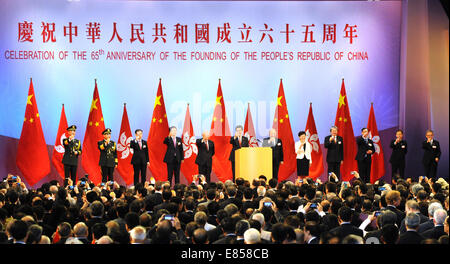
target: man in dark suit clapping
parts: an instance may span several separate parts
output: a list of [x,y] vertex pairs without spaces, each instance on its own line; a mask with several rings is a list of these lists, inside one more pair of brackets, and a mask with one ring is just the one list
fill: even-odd
[[146,141],[142,139],[143,132],[140,128],[135,131],[136,138],[130,142],[130,147],[133,151],[133,154],[131,162],[133,166],[134,170],[134,186],[139,182],[139,174],[141,174],[141,183],[145,184],[146,178],[146,172],[149,161],[148,146]]
[[272,156],[273,166],[272,164],[273,171],[272,178],[278,180],[278,173],[280,164],[283,164],[283,147],[281,139],[277,138],[276,137],[276,130],[272,128],[269,132],[269,137],[263,139],[263,143],[262,146],[265,147],[271,147],[272,149]]
[[337,135],[339,129],[334,125],[330,130],[330,135],[325,138],[324,143],[324,147],[327,148],[327,155],[326,159],[328,167],[328,171],[329,175],[332,171],[340,180],[340,166],[343,161],[343,138]]
[[215,154],[214,143],[213,141],[209,140],[209,135],[210,137],[209,131],[204,131],[202,135],[202,138],[196,140],[196,144],[198,149],[198,153],[195,162],[198,166],[198,173],[204,175],[208,184],[210,181],[210,177],[212,166],[212,156]]
[[167,145],[167,150],[163,161],[167,164],[168,176],[168,180],[172,185],[172,177],[175,176],[175,184],[179,183],[179,176],[181,163],[184,161],[184,153],[181,138],[176,136],[177,128],[173,126],[169,128],[169,135],[164,139],[163,143]]

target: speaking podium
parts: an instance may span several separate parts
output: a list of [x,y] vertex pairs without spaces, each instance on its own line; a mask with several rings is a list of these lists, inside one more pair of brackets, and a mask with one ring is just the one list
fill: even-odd
[[268,180],[272,178],[272,147],[245,147],[239,149],[235,151],[235,174],[236,178],[241,177],[251,182],[255,179],[258,179],[259,175],[264,175]]

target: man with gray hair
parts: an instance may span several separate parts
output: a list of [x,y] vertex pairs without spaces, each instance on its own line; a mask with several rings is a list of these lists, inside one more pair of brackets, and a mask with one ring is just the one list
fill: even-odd
[[258,244],[261,242],[261,238],[260,233],[257,229],[253,228],[250,228],[244,232],[244,243],[247,244]]
[[213,157],[215,153],[214,142],[209,139],[210,138],[210,134],[208,130],[205,130],[202,134],[202,138],[196,140],[196,145],[198,149],[198,153],[195,162],[198,166],[198,173],[204,175],[206,179],[206,182],[209,183],[210,181],[210,176],[212,168],[212,157]]
[[438,240],[442,235],[447,235],[444,231],[444,223],[447,216],[447,212],[443,209],[442,208],[434,211],[433,219],[434,225],[434,227],[422,233],[423,237],[427,239],[434,239]]
[[404,220],[406,220],[404,222],[406,227],[406,231],[400,235],[399,239],[397,243],[398,244],[420,244],[424,239],[425,238],[416,231],[418,230],[420,223],[420,217],[417,213],[413,212],[409,212],[406,216]]
[[443,209],[442,205],[438,202],[432,202],[428,207],[428,214],[429,220],[426,222],[422,223],[419,227],[418,232],[421,233],[433,228],[434,226],[433,217],[434,219],[434,212],[439,209]]
[[[420,218],[420,224],[424,223],[428,221],[428,218],[420,212],[420,210],[419,203],[413,200],[408,200],[405,205],[405,210],[406,214],[410,213],[412,212],[417,214]],[[400,230],[400,234],[406,232],[405,218],[404,218],[401,223]]]
[[109,236],[105,235],[103,236],[98,240],[97,239],[96,244],[113,244],[114,242]]
[[277,133],[275,129],[273,128],[269,130],[269,137],[263,139],[262,147],[271,147],[272,149],[272,161],[273,163],[272,167],[273,171],[272,178],[277,180],[278,182],[278,173],[280,164],[283,164],[284,157],[283,156],[283,149],[282,140],[276,137]]
[[201,211],[198,211],[194,216],[194,222],[198,224],[199,228],[203,228],[207,231],[209,231],[217,227],[213,225],[212,225],[207,222],[207,218],[208,218],[205,212]]
[[413,194],[414,198],[417,198],[417,195],[419,191],[424,190],[424,187],[419,183],[417,183],[411,186],[411,193]]
[[264,230],[265,226],[265,219],[263,214],[261,213],[256,213],[251,216],[251,219],[259,222],[261,226],[260,235],[261,239],[263,239],[267,241],[271,241],[271,232]]
[[330,134],[324,140],[324,147],[328,149],[327,154],[326,160],[328,165],[328,173],[334,173],[340,180],[340,166],[343,161],[343,138],[340,136],[338,136],[338,129],[335,125],[330,128]]
[[131,245],[132,244],[146,244],[147,236],[146,230],[144,227],[140,226],[135,226],[130,232]]
[[73,232],[75,237],[84,244],[90,244],[90,242],[88,239],[88,234],[89,234],[87,225],[83,222],[80,222],[74,225]]

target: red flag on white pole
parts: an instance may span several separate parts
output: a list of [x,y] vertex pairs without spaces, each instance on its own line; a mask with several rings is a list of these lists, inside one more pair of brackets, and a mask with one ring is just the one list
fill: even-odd
[[189,108],[189,103],[187,107],[184,124],[182,135],[182,139],[184,154],[184,161],[181,165],[180,169],[183,174],[187,179],[188,183],[192,182],[193,178],[192,176],[198,172],[195,162],[198,153],[198,149],[197,147],[192,124]]
[[126,105],[124,103],[124,107],[122,119],[121,126],[119,134],[119,138],[117,141],[117,150],[118,164],[117,169],[122,178],[127,185],[131,185],[134,180],[134,170],[131,161],[133,153],[133,149],[130,148],[130,143],[132,139],[132,135],[127,112]]
[[312,151],[311,155],[312,163],[309,169],[309,177],[315,180],[317,178],[322,174],[324,170],[323,161],[323,157],[319,139],[316,127],[312,109],[312,102],[310,105],[308,117],[305,130],[307,139],[309,143],[310,143],[312,147]]

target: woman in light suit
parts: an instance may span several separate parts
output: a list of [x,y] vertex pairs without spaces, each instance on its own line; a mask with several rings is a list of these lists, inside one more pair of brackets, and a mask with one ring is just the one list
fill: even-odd
[[309,167],[312,162],[311,155],[312,147],[310,143],[306,140],[306,134],[303,130],[298,133],[299,140],[295,144],[295,149],[297,156],[296,155],[297,163],[297,171],[298,179],[301,180],[307,176],[309,176]]

